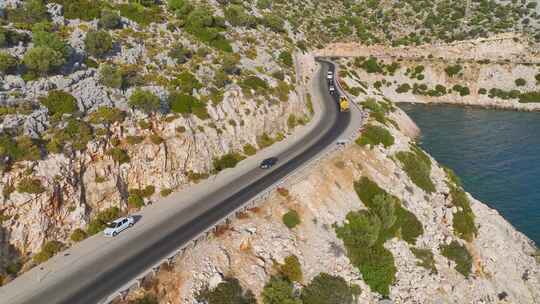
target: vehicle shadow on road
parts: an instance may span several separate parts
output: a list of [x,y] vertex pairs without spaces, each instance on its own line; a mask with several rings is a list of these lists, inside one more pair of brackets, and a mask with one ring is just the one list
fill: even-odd
[[142,215],[132,215],[132,216],[134,220],[134,224],[136,224],[141,218],[142,220]]

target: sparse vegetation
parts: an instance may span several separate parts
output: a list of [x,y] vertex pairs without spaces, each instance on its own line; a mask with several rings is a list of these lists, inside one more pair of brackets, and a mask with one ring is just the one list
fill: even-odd
[[437,268],[436,270],[433,252],[429,249],[415,248],[414,247],[410,249],[412,252],[419,261],[417,265],[422,267],[430,271],[430,274],[436,274],[437,272]]
[[225,278],[222,282],[217,285],[214,289],[210,290],[207,288],[201,291],[197,297],[197,301],[204,301],[209,304],[256,304],[256,300],[252,292],[248,290],[244,291],[238,280],[233,278]]
[[303,278],[303,276],[300,261],[299,263],[298,257],[294,255],[290,255],[284,259],[284,263],[280,267],[280,273],[290,281],[293,282],[301,282]]
[[309,284],[305,286],[301,293],[302,302],[306,304],[350,304],[354,303],[354,299],[360,294],[361,290],[355,285],[349,285],[343,278],[323,273],[316,275]]
[[456,263],[455,269],[460,273],[466,277],[468,277],[472,270],[472,258],[470,254],[467,249],[456,241],[452,241],[450,244],[441,246],[441,254]]
[[34,194],[38,194],[42,193],[46,191],[45,187],[42,185],[41,180],[35,178],[27,177],[23,179],[17,184],[17,192],[23,193]]
[[215,172],[219,172],[228,168],[234,168],[239,162],[245,158],[245,157],[240,154],[236,152],[233,152],[222,155],[221,157],[215,158],[213,162]]
[[407,152],[403,151],[396,153],[396,156],[403,166],[403,169],[407,174],[412,181],[419,187],[428,193],[435,192],[435,187],[431,179],[431,160],[420,148],[416,146],[412,146],[411,151]]
[[356,141],[357,144],[361,146],[369,145],[374,146],[381,144],[386,148],[391,147],[394,143],[394,138],[388,130],[383,127],[370,124],[368,124],[364,129],[360,137]]
[[41,246],[41,251],[34,255],[33,260],[37,263],[39,264],[44,262],[48,260],[58,253],[59,252],[63,250],[64,246],[64,244],[58,241],[49,241],[45,243]]

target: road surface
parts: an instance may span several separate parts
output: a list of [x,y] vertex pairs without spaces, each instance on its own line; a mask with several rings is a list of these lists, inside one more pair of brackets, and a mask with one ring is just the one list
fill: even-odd
[[[290,136],[285,143],[280,143],[244,161],[236,168],[227,170],[217,176],[145,208],[140,214],[140,221],[133,227],[123,232],[115,238],[106,238],[101,234],[92,237],[57,255],[47,262],[27,272],[8,284],[0,288],[0,303],[18,304],[27,303],[47,303],[86,304],[103,302],[111,295],[160,261],[168,257],[184,244],[195,238],[202,232],[213,226],[259,193],[270,187],[333,144],[340,136],[344,136],[352,131],[351,120],[360,125],[360,112],[354,107],[350,113],[340,113],[335,97],[328,95],[326,78],[327,70],[335,68],[330,64],[324,62],[314,82],[312,91],[314,99],[321,99],[316,107],[317,112],[310,126]],[[257,167],[259,160],[269,156],[277,156],[280,162],[270,170],[262,170]]]

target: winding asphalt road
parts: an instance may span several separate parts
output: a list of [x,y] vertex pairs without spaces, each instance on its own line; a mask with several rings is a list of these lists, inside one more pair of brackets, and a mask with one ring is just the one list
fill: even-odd
[[[328,63],[323,63],[316,86],[319,94],[323,99],[320,108],[322,116],[310,130],[278,155],[279,163],[270,170],[261,170],[255,165],[227,183],[210,192],[200,191],[202,195],[184,196],[174,201],[162,202],[165,207],[155,209],[148,217],[144,215],[140,222],[114,239],[107,239],[101,235],[93,237],[75,246],[38,269],[28,272],[0,289],[0,303],[18,304],[23,303],[77,303],[81,304],[101,302],[144,271],[170,255],[178,248],[221,220],[261,192],[268,188],[334,143],[350,125],[351,113],[340,113],[335,98],[327,93],[326,74],[329,68],[334,70],[334,66]],[[179,203],[183,206],[180,210],[165,206]]]

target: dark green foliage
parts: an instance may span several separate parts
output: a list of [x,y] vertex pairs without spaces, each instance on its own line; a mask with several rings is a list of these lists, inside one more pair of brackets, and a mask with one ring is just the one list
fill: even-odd
[[477,229],[475,225],[475,217],[473,212],[470,206],[470,202],[464,190],[459,186],[449,182],[450,193],[452,200],[452,204],[458,208],[458,212],[453,214],[453,226],[455,234],[459,237],[467,241],[472,241],[477,233]]
[[254,296],[251,291],[244,291],[241,286],[238,280],[234,278],[226,278],[223,282],[219,283],[213,290],[204,289],[197,297],[197,300],[204,301],[208,304],[256,304],[256,300]]
[[461,72],[463,68],[461,65],[457,64],[456,65],[452,65],[445,68],[446,75],[447,74],[449,77],[453,77],[457,75]]
[[238,4],[230,4],[225,8],[224,12],[225,18],[230,24],[234,26],[255,27],[257,23],[256,18],[246,12],[242,5]]
[[70,94],[66,92],[58,90],[54,90],[49,92],[47,97],[41,99],[41,103],[48,109],[49,116],[50,115],[60,116],[64,114],[70,114],[76,112],[78,109],[77,104],[77,100]]
[[379,238],[379,234],[381,230],[381,221],[375,213],[364,210],[354,212],[349,212],[346,218],[348,223],[343,226],[336,228],[336,233],[338,237],[342,239],[347,248],[366,248],[374,246]]
[[3,73],[8,74],[14,71],[17,65],[17,59],[13,56],[9,54],[6,52],[0,52],[0,73]]
[[289,280],[276,276],[272,276],[267,284],[265,285],[261,295],[263,304],[303,304],[294,294],[293,285]]
[[515,80],[516,87],[517,86],[525,86],[527,84],[526,80],[522,78],[519,78]]
[[294,228],[295,227],[301,223],[300,217],[296,210],[289,210],[288,212],[283,215],[282,220],[285,225],[286,226],[290,229]]
[[17,23],[29,24],[33,24],[48,20],[49,16],[47,9],[43,0],[29,0],[25,1],[23,6],[12,10],[7,10],[7,19],[12,22]]
[[130,190],[129,192],[128,199],[127,201],[129,206],[135,208],[140,208],[144,206],[144,200],[143,198],[137,189],[134,189],[137,191]]
[[470,89],[468,87],[459,85],[460,84],[457,84],[453,86],[452,89],[460,94],[461,97],[465,96],[470,95]]
[[144,90],[137,88],[132,94],[129,99],[128,103],[131,107],[142,111],[146,113],[150,113],[155,112],[159,110],[161,105],[159,97],[153,94],[152,92]]
[[249,76],[243,80],[239,85],[243,88],[253,90],[256,92],[261,92],[268,89],[269,87],[266,81],[256,76]]
[[282,51],[279,56],[279,60],[284,64],[289,67],[293,66],[293,59],[291,53],[288,51]]
[[49,241],[44,244],[43,244],[40,252],[36,254],[33,258],[34,261],[39,264],[44,262],[46,261],[64,249],[64,244],[58,241]]
[[32,38],[32,42],[34,43],[34,47],[44,47],[49,48],[57,52],[61,53],[64,59],[67,58],[70,52],[68,44],[59,37],[56,33],[43,31],[44,30],[33,31]]
[[268,14],[263,14],[262,23],[265,26],[271,29],[272,31],[280,33],[285,31],[284,26],[284,20],[280,17],[275,14],[271,13],[266,13]]
[[122,87],[123,81],[123,76],[120,70],[116,67],[112,65],[108,64],[104,64],[100,66],[99,76],[99,80],[102,85],[118,89]]
[[301,297],[303,304],[352,304],[355,296],[359,294],[358,289],[348,285],[346,281],[342,278],[337,276],[333,276],[325,273],[320,273],[302,290]]
[[84,150],[86,147],[89,141],[93,139],[93,131],[90,125],[84,121],[73,118],[69,118],[65,127],[61,128],[55,129],[51,139],[47,145],[48,151],[52,153],[60,153],[65,145],[69,143],[74,150]]
[[532,92],[522,93],[519,97],[519,102],[522,103],[540,103],[540,91],[535,91],[537,92]]
[[411,152],[405,152],[403,151],[396,153],[396,156],[403,166],[403,169],[407,174],[412,181],[419,187],[428,193],[435,192],[435,187],[431,179],[431,162],[429,158],[418,147],[413,147]]
[[87,233],[83,230],[79,228],[78,228],[74,230],[71,235],[70,238],[73,242],[79,242],[87,238],[88,237]]
[[396,92],[400,94],[409,92],[411,90],[411,86],[407,83],[403,83],[405,84],[401,84],[396,88]]
[[218,158],[215,158],[213,161],[214,170],[218,172],[219,172],[228,168],[234,168],[240,161],[244,159],[244,157],[238,153],[234,152],[233,152],[222,155],[222,156]]
[[390,195],[384,194],[377,194],[373,199],[373,205],[372,210],[377,216],[380,220],[381,225],[383,229],[388,229],[392,227],[397,220],[397,216],[395,210],[399,203],[398,199]]
[[65,59],[62,53],[47,47],[34,47],[26,52],[23,58],[23,62],[30,71],[44,75],[48,73],[52,72],[58,69],[65,63]]
[[364,128],[360,137],[356,141],[357,144],[363,146],[368,145],[375,146],[381,144],[386,148],[391,147],[394,143],[394,138],[386,128],[382,127],[369,124]]
[[86,21],[91,21],[98,18],[100,15],[101,9],[103,5],[103,2],[99,0],[55,0],[51,1],[62,5],[63,9],[64,17],[68,19],[80,19]]
[[106,153],[109,155],[113,158],[114,161],[120,164],[127,163],[130,161],[130,158],[126,151],[120,148],[116,147],[115,147],[111,149]]
[[424,249],[412,247],[411,250],[412,252],[418,260],[421,260],[416,264],[428,270],[430,270],[430,274],[436,274],[437,272],[437,268],[436,270],[433,252],[429,249]]
[[18,45],[19,43],[23,43],[24,44],[30,41],[30,37],[25,33],[19,32],[13,30],[7,29],[0,27],[0,48],[5,47],[10,47]]
[[101,28],[107,29],[111,30],[121,28],[122,24],[120,16],[115,12],[108,10],[104,10],[101,12],[101,16],[97,25]]
[[258,9],[267,9],[271,8],[272,4],[272,1],[270,0],[257,0],[257,1],[256,5]]
[[359,66],[363,69],[368,73],[382,73],[383,71],[382,67],[379,64],[376,58],[374,57],[369,57],[367,60],[363,61],[363,63]]
[[201,119],[205,119],[209,118],[206,104],[194,97],[194,96],[177,92],[174,92],[169,95],[168,100],[171,110],[176,113],[187,114],[193,114]]
[[452,241],[449,245],[442,245],[440,249],[441,249],[441,254],[456,263],[455,270],[467,277],[469,276],[472,270],[472,258],[470,254],[467,249],[456,241]]
[[46,190],[43,186],[40,180],[28,177],[23,179],[17,184],[17,192],[24,193],[35,194],[39,194],[45,192]]
[[194,75],[188,71],[185,71],[178,75],[176,79],[172,81],[172,85],[179,87],[179,89],[183,92],[187,94],[192,94],[192,93],[194,89],[198,90],[202,88],[203,87],[202,85]]
[[487,93],[487,89],[483,88],[481,88],[478,90],[478,94],[482,95],[486,95]]
[[96,31],[92,30],[87,33],[85,40],[85,50],[91,55],[95,57],[102,57],[107,53],[112,50],[113,45],[113,41],[111,35],[107,32],[103,30]]
[[192,57],[192,52],[181,44],[177,44],[172,47],[168,54],[169,56],[177,61],[177,63],[182,64],[186,62]]
[[142,298],[139,298],[135,300],[129,301],[128,304],[159,304],[159,303],[156,297],[152,295],[149,294],[145,294]]
[[27,136],[22,136],[15,139],[8,134],[4,134],[0,135],[0,159],[7,157],[14,162],[28,160],[39,160],[41,156],[40,148],[38,142]]
[[91,113],[89,121],[94,124],[112,124],[116,122],[121,122],[125,119],[126,113],[118,109],[105,106],[100,106],[96,111]]
[[303,277],[301,266],[297,256],[293,255],[290,255],[284,259],[284,264],[280,266],[280,271],[282,275],[292,282],[301,282]]
[[112,207],[97,213],[93,219],[89,223],[87,230],[88,235],[94,235],[102,231],[106,228],[106,224],[114,220],[119,217],[120,213],[120,209],[116,207]]
[[187,15],[184,27],[186,31],[208,45],[226,52],[232,52],[232,48],[229,41],[220,33],[224,28],[223,22],[218,18],[213,16],[213,13],[204,7],[199,7],[193,8],[185,5],[179,10],[183,14]]
[[117,6],[120,11],[120,15],[133,21],[138,23],[142,26],[147,26],[152,23],[157,23],[163,21],[163,14],[160,7],[158,6],[144,7],[146,6],[134,2],[129,3],[124,3]]

